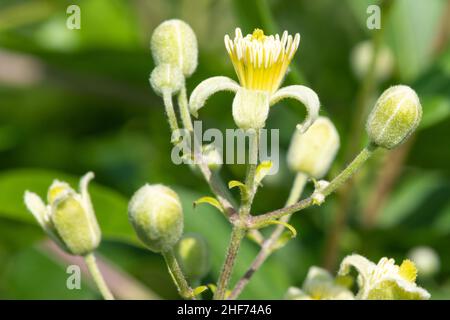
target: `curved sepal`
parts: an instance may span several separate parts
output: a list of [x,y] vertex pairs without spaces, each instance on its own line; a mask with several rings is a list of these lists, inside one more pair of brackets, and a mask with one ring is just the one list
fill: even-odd
[[218,76],[207,79],[202,82],[195,88],[190,97],[189,102],[189,106],[191,114],[196,117],[198,116],[198,110],[203,107],[209,97],[220,91],[226,91],[237,92],[240,87],[238,83],[231,79],[227,77],[222,76]]
[[303,134],[311,126],[318,117],[319,113],[320,106],[320,102],[318,97],[316,93],[311,89],[307,87],[300,85],[293,85],[282,88],[277,91],[271,96],[270,103],[271,106],[283,99],[290,98],[297,100],[304,104],[307,110],[307,116],[305,120],[300,124],[296,126]]

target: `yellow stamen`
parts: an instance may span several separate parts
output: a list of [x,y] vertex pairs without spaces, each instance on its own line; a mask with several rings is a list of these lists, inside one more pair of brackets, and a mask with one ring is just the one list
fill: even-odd
[[285,31],[280,39],[279,34],[275,35],[266,36],[262,29],[255,29],[253,33],[243,37],[241,30],[237,28],[233,41],[227,34],[225,37],[225,45],[230,57],[241,85],[248,89],[266,91],[273,94],[279,87],[287,71],[289,64],[298,48],[301,36],[297,33],[294,37]]
[[411,282],[415,282],[417,275],[417,269],[412,261],[411,261],[407,259],[403,261],[399,268],[399,275],[405,279]]

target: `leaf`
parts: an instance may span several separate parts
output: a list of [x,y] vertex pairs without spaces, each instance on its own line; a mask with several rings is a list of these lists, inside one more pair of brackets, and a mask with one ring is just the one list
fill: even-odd
[[421,98],[421,103],[423,107],[423,116],[420,124],[419,129],[425,129],[434,125],[444,120],[450,116],[450,100],[448,97],[440,96],[434,96],[428,97],[426,96]]
[[230,180],[228,184],[228,188],[231,189],[237,187],[240,189],[242,199],[243,198],[247,198],[248,196],[248,191],[247,186],[243,183],[239,181],[235,180]]
[[273,165],[274,164],[270,161],[263,161],[257,166],[255,176],[255,182],[256,184],[260,184],[263,179],[268,175]]
[[195,201],[194,202],[194,208],[200,204],[204,203],[209,204],[214,207],[218,209],[219,211],[223,213],[224,211],[223,207],[221,205],[217,199],[212,197],[206,196],[207,197],[203,197]]
[[193,291],[193,295],[196,296],[200,295],[202,293],[207,290],[208,290],[208,286],[202,285],[204,286],[199,286],[194,289]]
[[267,224],[263,227],[270,225],[282,225],[287,228],[290,232],[291,234],[291,238],[295,238],[297,236],[297,232],[295,228],[291,225],[288,223],[278,220],[271,220],[265,223]]
[[383,209],[379,218],[378,225],[379,225],[385,228],[391,227],[400,223],[414,213],[416,208],[417,208],[436,190],[442,185],[442,180],[439,175],[431,173],[422,173],[419,175],[412,175],[408,177],[395,190],[384,209]]
[[[0,174],[0,217],[13,219],[22,222],[37,224],[32,214],[28,212],[23,202],[23,196],[26,189],[35,192],[45,199],[48,188],[55,178],[68,182],[74,188],[78,187],[79,178],[55,171],[24,169],[8,171]],[[129,243],[140,244],[128,220],[127,210],[128,200],[116,192],[108,188],[100,186],[94,180],[89,187],[89,191],[93,202],[95,212],[102,231],[102,237],[105,239],[112,239],[121,240]]]
[[396,59],[397,65],[402,81],[411,81],[415,79],[429,66],[432,61],[433,53],[432,49],[434,45],[435,37],[439,29],[442,15],[444,12],[445,1],[397,0],[393,4],[386,28],[386,37]]

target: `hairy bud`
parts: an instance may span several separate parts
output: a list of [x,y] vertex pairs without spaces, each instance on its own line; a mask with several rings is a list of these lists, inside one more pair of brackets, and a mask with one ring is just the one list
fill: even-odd
[[141,241],[151,250],[155,252],[162,252],[167,251],[173,247],[179,240],[183,231],[183,216],[182,207],[178,195],[171,189],[162,185],[149,185],[147,184],[139,189],[133,196],[129,204],[128,212],[130,221]]
[[197,67],[198,59],[198,49],[196,35],[188,24],[180,20],[175,19],[164,22],[157,27],[152,35],[151,44],[151,48],[154,60],[157,65],[166,63],[178,67],[182,72],[185,77],[191,76]]
[[182,87],[184,83],[184,79],[183,75],[178,67],[168,64],[161,64],[155,67],[150,76],[150,83],[154,91],[158,94],[162,96],[164,92],[166,92],[172,95],[176,94]]
[[177,245],[176,252],[177,255],[181,264],[182,269],[188,279],[193,280],[199,280],[203,278],[208,272],[210,268],[210,262],[207,244],[203,237],[197,234],[187,234],[181,239]]
[[369,116],[366,126],[366,130],[372,143],[381,147],[388,149],[394,148],[406,140],[416,129],[422,117],[422,108],[418,97],[414,90],[407,86],[403,85],[397,85],[386,90],[379,98],[374,108]]
[[319,117],[309,128],[305,133],[301,133],[298,129],[293,135],[289,149],[287,158],[289,168],[293,171],[298,172],[302,172],[315,179],[320,179],[325,175],[334,159],[340,144],[339,136],[335,127],[331,121],[325,117]]
[[80,182],[80,193],[76,193],[67,183],[55,180],[48,190],[48,205],[45,205],[39,196],[34,193],[27,191],[25,194],[25,204],[35,217],[38,222],[50,237],[65,250],[74,255],[85,255],[92,252],[98,247],[101,237],[101,233],[95,215],[87,189],[89,181],[95,176],[90,172],[83,177]]

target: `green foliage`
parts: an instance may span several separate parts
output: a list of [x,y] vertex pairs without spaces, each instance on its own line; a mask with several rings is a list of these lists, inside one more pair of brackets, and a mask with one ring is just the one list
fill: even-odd
[[[201,178],[184,166],[175,166],[170,159],[170,134],[161,99],[150,88],[148,78],[154,66],[149,48],[150,34],[161,21],[172,18],[182,18],[192,26],[199,39],[199,66],[187,83],[189,93],[202,79],[223,74],[236,79],[223,44],[224,33],[232,34],[238,25],[247,33],[258,27],[266,28],[267,33],[287,30],[301,33],[302,39],[286,83],[309,84],[320,96],[322,112],[331,118],[339,133],[343,148],[355,140],[349,134],[355,110],[356,93],[362,85],[351,71],[349,57],[356,44],[373,37],[376,33],[366,28],[366,5],[385,1],[300,1],[182,0],[164,1],[86,0],[78,1],[82,11],[82,29],[74,31],[65,28],[67,1],[8,1],[0,3],[0,62],[13,66],[19,65],[10,57],[25,59],[27,68],[0,73],[0,298],[81,298],[100,298],[95,291],[84,285],[81,291],[67,291],[64,285],[67,276],[64,264],[48,256],[38,245],[46,237],[23,204],[24,190],[32,190],[44,198],[48,187],[56,177],[76,187],[80,176],[91,169],[97,176],[89,188],[104,240],[100,248],[101,253],[163,298],[177,298],[161,257],[143,248],[128,221],[127,208],[129,198],[144,183],[161,183],[173,187],[180,196],[185,214],[185,231],[201,234],[209,244],[212,269],[200,285],[206,285],[216,280],[221,268],[230,232],[230,226],[214,207],[203,205],[193,208],[193,201],[212,194]],[[441,269],[434,280],[419,279],[435,298],[450,298],[450,255],[447,244],[450,239],[450,149],[447,144],[450,133],[450,47],[441,29],[447,1],[393,0],[383,34],[383,42],[395,55],[394,73],[385,81],[376,85],[374,97],[392,84],[403,83],[410,86],[417,92],[423,106],[423,118],[398,176],[385,198],[371,228],[363,228],[361,224],[368,200],[374,193],[381,162],[376,159],[358,176],[358,190],[349,209],[348,226],[341,239],[339,257],[358,251],[375,262],[382,256],[394,256],[401,261],[414,246],[425,245],[433,247],[441,257]],[[332,197],[321,207],[307,210],[289,221],[299,234],[272,256],[255,275],[241,298],[281,298],[289,286],[301,286],[311,265],[322,265],[326,237],[339,209],[340,197]],[[274,107],[267,122],[268,128],[280,128],[281,158],[279,175],[266,177],[255,199],[254,213],[261,213],[282,207],[288,195],[293,176],[286,168],[285,153],[296,124],[304,118],[303,111],[283,101],[289,108]],[[231,112],[232,95],[220,94],[206,102],[212,107],[202,109],[203,128],[234,128]],[[257,244],[244,240],[237,262],[232,283],[242,276],[258,251]],[[243,181],[244,167],[225,165],[220,172],[224,181]],[[334,176],[348,160],[341,149],[330,176]],[[233,188],[232,192],[237,196],[240,190]]]

